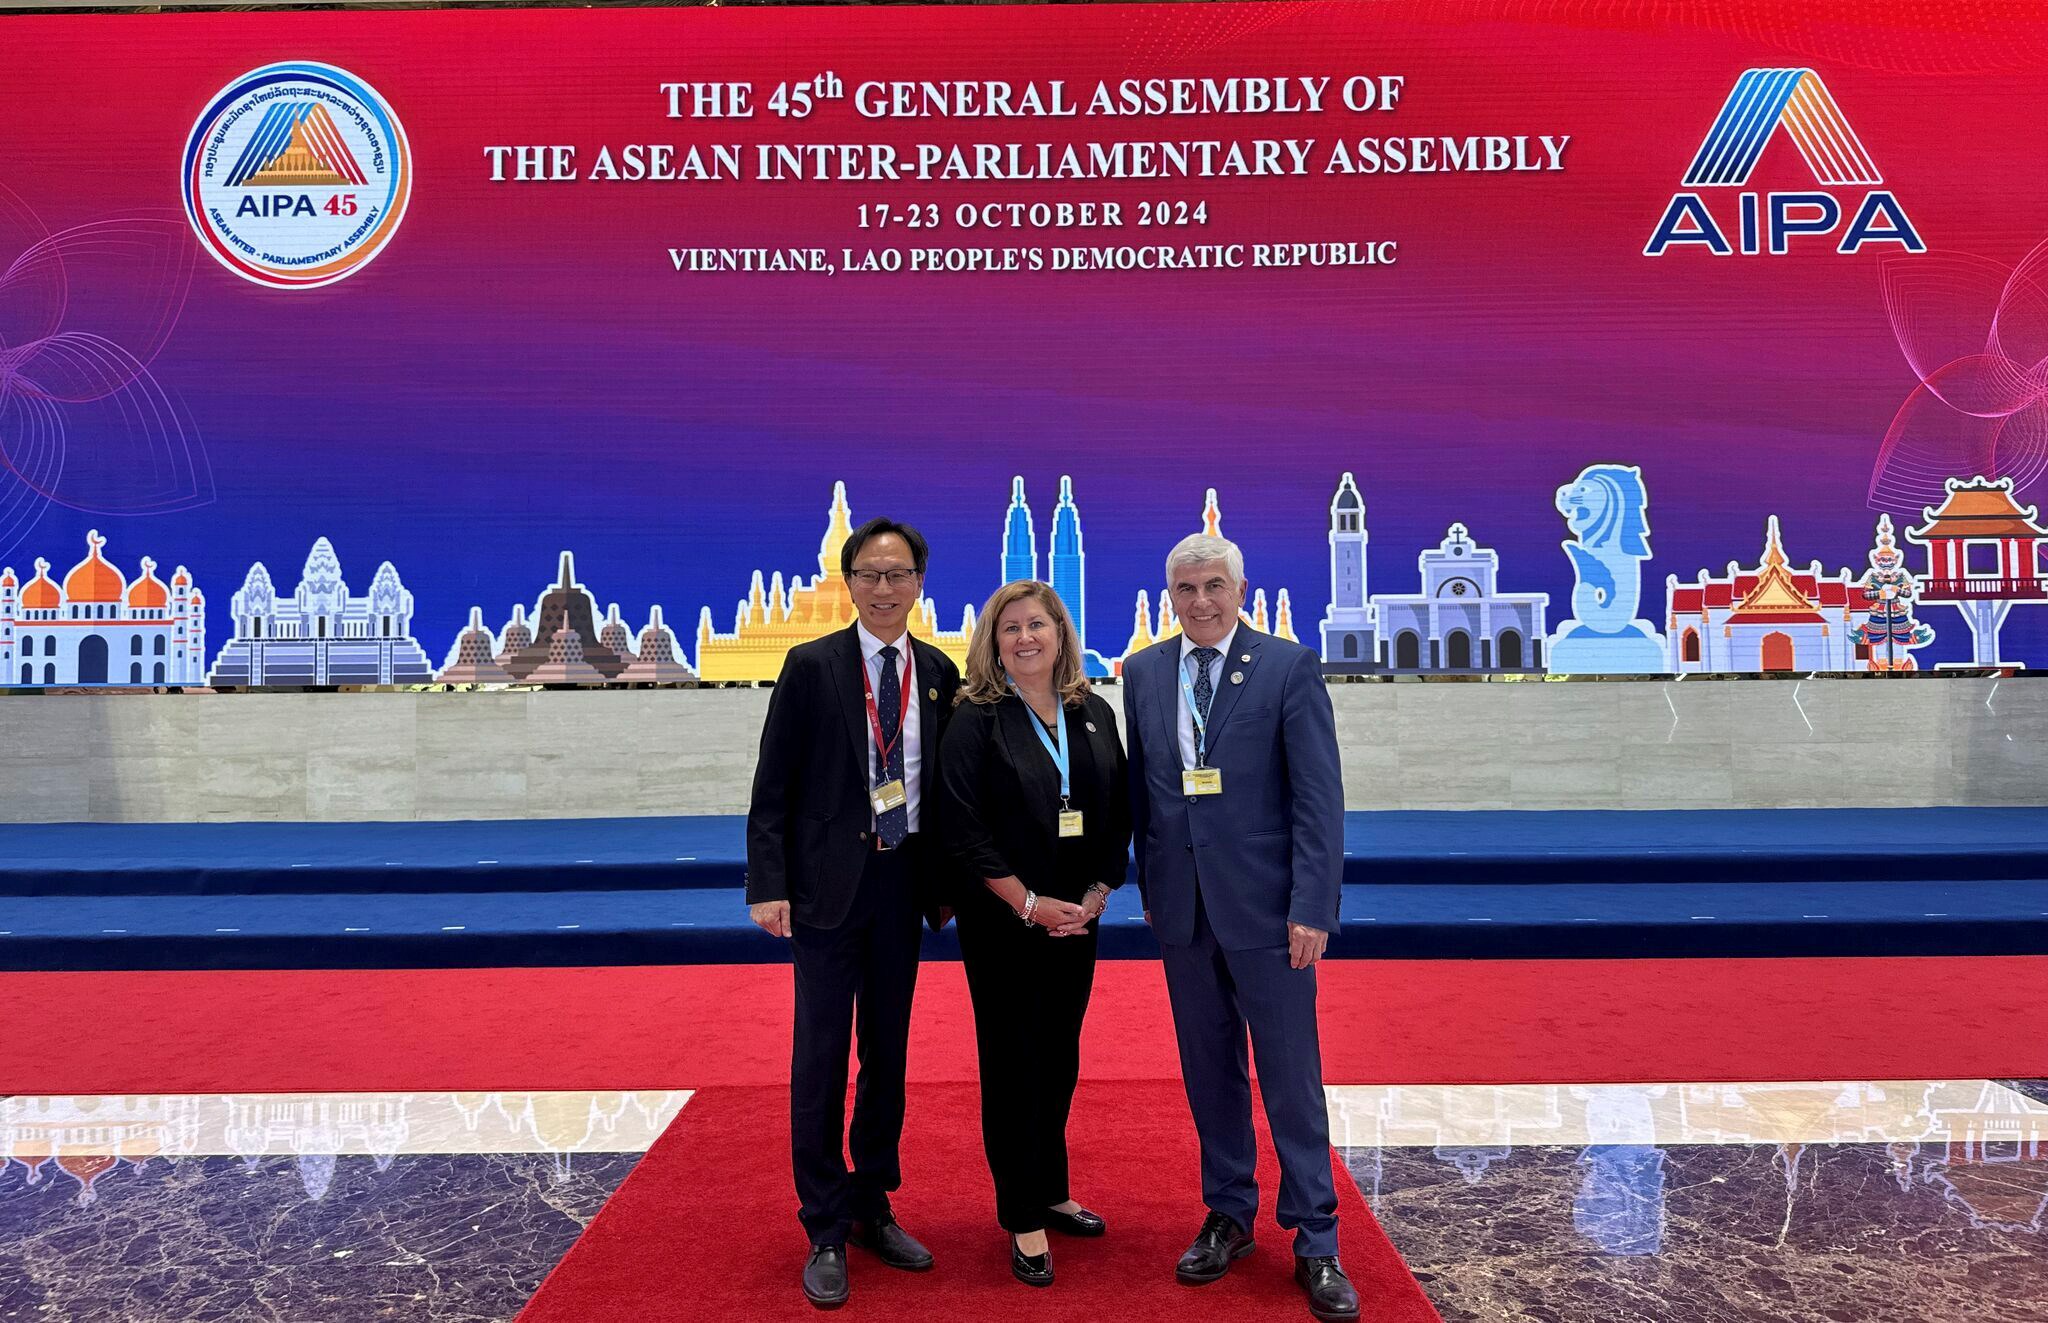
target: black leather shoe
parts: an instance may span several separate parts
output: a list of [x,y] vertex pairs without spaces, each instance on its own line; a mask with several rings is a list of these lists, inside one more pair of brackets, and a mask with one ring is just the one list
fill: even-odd
[[836,1245],[817,1245],[812,1248],[803,1273],[802,1282],[804,1294],[811,1304],[820,1309],[836,1309],[848,1301],[849,1289],[844,1249]]
[[1082,1207],[1071,1214],[1050,1208],[1046,1211],[1047,1229],[1075,1237],[1100,1237],[1106,1233],[1106,1224],[1101,1217]]
[[1233,1261],[1252,1252],[1254,1245],[1251,1233],[1241,1228],[1230,1217],[1211,1211],[1192,1245],[1183,1255],[1176,1266],[1176,1278],[1185,1285],[1200,1285],[1213,1282],[1224,1276]]
[[1019,1250],[1017,1237],[1011,1234],[1011,1271],[1018,1281],[1033,1287],[1047,1287],[1053,1284],[1054,1277],[1050,1252],[1028,1257]]
[[923,1245],[901,1228],[892,1215],[885,1214],[871,1221],[855,1223],[852,1232],[853,1242],[875,1253],[886,1266],[911,1271],[924,1271],[933,1267],[933,1255]]
[[1298,1257],[1295,1268],[1295,1280],[1306,1292],[1311,1314],[1324,1323],[1350,1323],[1359,1317],[1359,1301],[1356,1291],[1342,1270],[1336,1257]]

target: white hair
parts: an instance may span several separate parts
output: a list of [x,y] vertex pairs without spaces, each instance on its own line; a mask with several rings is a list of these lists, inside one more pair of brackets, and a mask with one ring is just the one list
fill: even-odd
[[1242,552],[1234,542],[1217,535],[1198,533],[1186,537],[1173,548],[1166,560],[1165,569],[1167,585],[1171,586],[1176,569],[1218,561],[1224,562],[1231,583],[1235,585],[1244,583],[1244,568]]

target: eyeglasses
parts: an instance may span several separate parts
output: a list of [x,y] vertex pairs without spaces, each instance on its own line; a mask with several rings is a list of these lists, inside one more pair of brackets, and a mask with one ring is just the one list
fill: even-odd
[[913,583],[918,577],[918,571],[911,569],[894,569],[883,571],[868,569],[853,570],[850,577],[856,582],[867,588],[874,588],[885,580],[892,587],[904,587]]

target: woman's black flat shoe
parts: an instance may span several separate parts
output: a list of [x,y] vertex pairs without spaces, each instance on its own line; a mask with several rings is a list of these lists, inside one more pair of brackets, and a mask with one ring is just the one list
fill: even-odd
[[1014,1277],[1024,1284],[1036,1287],[1046,1287],[1053,1284],[1054,1278],[1050,1252],[1035,1256],[1026,1256],[1018,1247],[1017,1236],[1011,1235],[1011,1269]]
[[1046,1213],[1047,1229],[1076,1237],[1100,1237],[1106,1234],[1106,1224],[1100,1216],[1082,1207],[1071,1214],[1050,1208]]

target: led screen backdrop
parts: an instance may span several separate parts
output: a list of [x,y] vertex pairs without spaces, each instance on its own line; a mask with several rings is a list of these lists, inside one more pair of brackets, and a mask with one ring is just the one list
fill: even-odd
[[848,526],[882,512],[920,524],[934,547],[919,630],[960,652],[970,610],[1006,577],[1046,577],[1081,611],[1096,671],[1175,626],[1160,599],[1164,551],[1206,523],[1246,548],[1255,622],[1318,647],[1330,671],[1626,674],[2042,663],[2048,644],[2041,496],[2048,451],[2048,202],[2040,168],[2048,26],[2030,5],[1974,5],[1951,23],[1928,5],[1499,3],[49,16],[6,20],[0,113],[0,679],[10,686],[580,682],[771,679],[788,647],[850,618],[835,549]]

